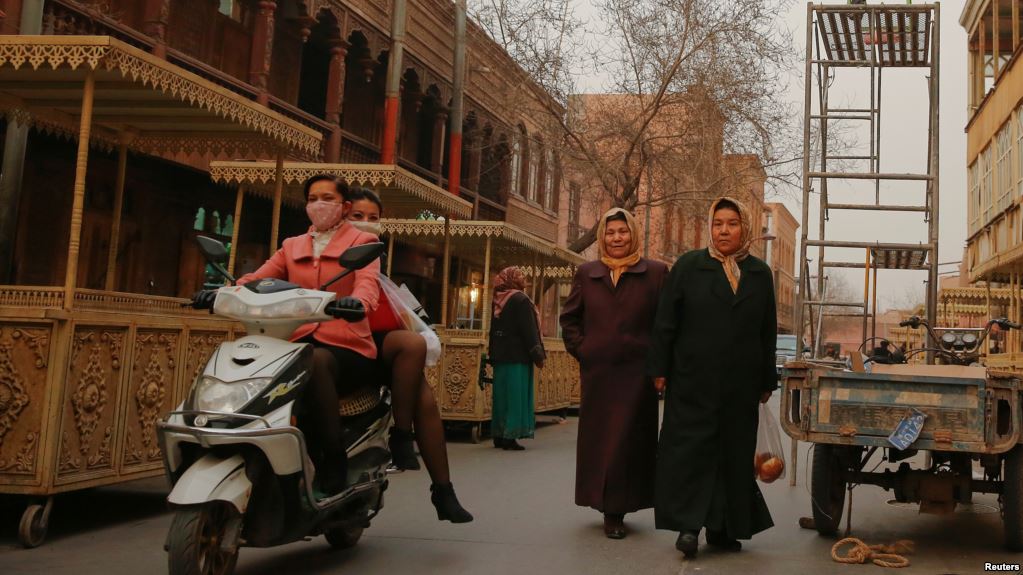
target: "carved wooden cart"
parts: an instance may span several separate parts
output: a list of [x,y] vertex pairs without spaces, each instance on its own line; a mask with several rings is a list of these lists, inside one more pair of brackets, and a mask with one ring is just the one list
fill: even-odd
[[[18,537],[25,546],[40,545],[46,533],[53,494],[163,474],[153,428],[156,418],[178,401],[212,348],[235,332],[232,324],[180,308],[181,299],[116,292],[117,272],[124,249],[141,254],[121,229],[129,152],[199,165],[219,153],[307,157],[319,154],[322,134],[166,61],[113,38],[102,36],[1,36],[0,41],[0,80],[5,86],[0,102],[8,133],[29,127],[44,134],[58,134],[77,140],[77,152],[71,152],[58,181],[73,172],[73,183],[59,193],[67,202],[48,206],[49,221],[70,221],[67,245],[53,245],[57,256],[41,254],[32,241],[18,241],[22,261],[34,259],[56,279],[49,286],[0,285],[0,493],[26,495],[35,498],[22,516]],[[112,208],[103,216],[109,224],[97,226],[85,208],[90,146],[117,153],[116,185],[111,181]],[[108,190],[94,177],[90,175],[89,197]],[[106,289],[80,289],[86,279],[98,277]],[[275,245],[277,226],[266,244]],[[43,159],[27,156],[28,164]]]

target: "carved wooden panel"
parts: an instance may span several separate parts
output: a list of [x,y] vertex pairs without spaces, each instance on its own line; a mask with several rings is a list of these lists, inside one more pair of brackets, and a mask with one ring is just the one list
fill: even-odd
[[52,329],[49,325],[6,323],[0,323],[0,483],[16,480],[37,478],[40,470],[41,427],[45,410],[46,388]]
[[161,456],[156,433],[157,420],[173,408],[174,390],[177,379],[180,335],[179,331],[140,329],[136,332],[126,399],[121,464],[123,469],[131,467],[158,467],[161,463]]
[[74,481],[74,475],[106,475],[106,471],[113,472],[115,461],[114,446],[120,395],[119,391],[123,376],[127,331],[126,327],[76,325],[72,334],[71,351],[64,387],[57,467],[58,484]]
[[478,384],[478,374],[481,349],[481,345],[467,345],[447,344],[442,361],[442,386],[438,397],[442,415],[455,419],[466,416],[471,419],[477,419],[482,415],[477,413],[476,404],[476,398],[479,391]]
[[203,371],[207,362],[219,345],[224,341],[230,339],[230,334],[225,331],[192,331],[188,334],[184,373],[182,387],[175,396],[173,400],[173,406],[176,407],[186,396],[197,378]]

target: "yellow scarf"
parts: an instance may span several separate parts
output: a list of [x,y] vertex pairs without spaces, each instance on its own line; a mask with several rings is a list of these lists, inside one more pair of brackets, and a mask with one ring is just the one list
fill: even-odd
[[[738,264],[748,256],[752,240],[752,224],[745,206],[736,200],[728,197],[720,197],[712,203],[709,213],[708,221],[710,244],[708,248],[710,256],[714,259],[721,262],[725,273],[733,293],[737,293],[741,276],[741,270]],[[713,224],[714,214],[719,203],[724,201],[730,202],[738,207],[741,224],[740,247],[735,253],[726,256],[721,253],[713,242]]]
[[[634,216],[629,212],[621,208],[612,208],[601,217],[598,225],[597,240],[600,257],[600,261],[609,267],[612,284],[616,286],[623,273],[636,264],[642,259],[639,252],[638,229]],[[632,237],[629,254],[621,258],[614,258],[608,255],[604,241],[604,236],[608,218],[620,213],[624,215]]]

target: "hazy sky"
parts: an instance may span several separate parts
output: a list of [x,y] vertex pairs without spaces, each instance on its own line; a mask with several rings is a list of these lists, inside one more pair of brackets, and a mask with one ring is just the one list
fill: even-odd
[[[964,131],[967,120],[967,35],[958,22],[964,2],[952,0],[942,3],[940,75],[940,178],[939,262],[960,261],[966,237],[966,136]],[[881,172],[925,173],[926,168],[928,103],[925,76],[928,70],[900,70],[888,68],[882,75]],[[913,243],[926,240],[926,227],[920,214],[884,216],[874,212],[833,212],[827,226],[830,239],[861,241],[874,240]],[[923,298],[925,273],[889,271],[879,273],[878,282],[881,306],[896,305]],[[830,92],[831,106],[866,108],[869,103],[869,75],[861,71],[839,71]],[[881,203],[923,205],[923,184],[882,184]],[[861,183],[836,189],[834,183],[828,191],[843,203],[867,203],[874,199],[874,183]],[[793,4],[783,25],[790,30],[799,50],[805,47],[806,3]],[[862,294],[862,270],[830,270],[830,274],[845,274],[849,284]],[[825,257],[829,260],[863,261],[862,252],[833,250]],[[800,220],[799,189],[780,198]],[[856,155],[868,149],[867,122],[845,122],[844,126],[860,126],[862,133]],[[790,97],[802,114],[803,97],[801,71],[799,81],[794,82]],[[817,218],[811,218],[811,238],[817,233]],[[811,214],[817,213],[817,195],[811,199]],[[940,271],[952,271],[956,266],[941,266]],[[811,248],[810,258],[816,259],[816,248]]]

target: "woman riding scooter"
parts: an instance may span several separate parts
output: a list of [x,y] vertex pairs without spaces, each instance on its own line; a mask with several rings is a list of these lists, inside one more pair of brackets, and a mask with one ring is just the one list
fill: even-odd
[[[312,377],[302,399],[302,404],[312,424],[313,438],[322,452],[320,489],[327,494],[339,493],[346,486],[347,458],[342,439],[340,414],[338,408],[339,397],[355,390],[359,384],[374,378],[377,353],[367,319],[356,322],[337,320],[304,325],[293,333],[291,340],[307,342],[314,346]],[[239,278],[238,284],[265,278],[282,279],[314,290],[341,271],[338,257],[348,248],[377,241],[376,236],[361,231],[348,224],[345,218],[350,205],[343,197],[339,184],[332,175],[316,175],[305,181],[306,211],[312,225],[306,234],[286,239],[280,249],[256,271]],[[371,311],[377,307],[379,295],[378,279],[379,259],[329,287],[337,294],[338,307]]]
[[[433,482],[431,489],[431,500],[436,508],[439,519],[457,523],[472,522],[473,516],[460,505],[451,484],[443,425],[435,397],[424,376],[427,351],[424,338],[396,323],[394,313],[384,309],[391,306],[384,291],[380,291],[380,307],[368,317],[379,353],[378,360],[388,372],[384,379],[392,382],[394,425],[390,447],[395,466],[401,469],[420,469],[412,445],[413,438],[418,443],[425,464]],[[343,191],[346,200],[352,204],[347,217],[353,225],[365,232],[379,235],[382,203],[378,195],[365,188],[351,187]],[[413,424],[417,433],[412,433]]]

